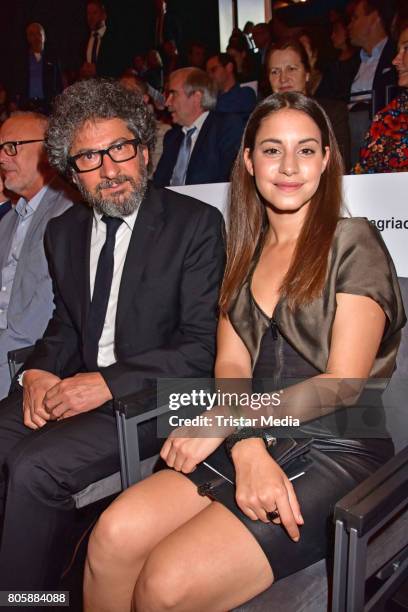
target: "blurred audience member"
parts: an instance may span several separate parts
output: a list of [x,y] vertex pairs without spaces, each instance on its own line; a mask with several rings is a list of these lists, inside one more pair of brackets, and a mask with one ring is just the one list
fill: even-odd
[[11,210],[11,202],[6,193],[5,194],[5,189],[2,175],[0,174],[0,221],[9,210]]
[[102,43],[107,30],[106,21],[107,15],[105,7],[99,0],[89,0],[87,4],[86,11],[87,21],[90,32],[89,38],[87,44],[85,56],[85,60],[81,68],[81,76],[85,78],[93,77],[97,75],[101,76],[100,71],[100,59]]
[[173,72],[180,67],[180,58],[176,44],[174,40],[168,40],[163,43],[162,49],[162,53],[164,72],[165,80],[171,72]]
[[[142,98],[144,103],[149,106],[152,113],[154,114],[154,107],[151,103],[149,85],[142,79],[136,75],[126,74],[120,78],[120,81],[124,87],[139,94]],[[148,166],[149,173],[149,177],[151,177],[155,171],[159,160],[163,151],[163,142],[164,136],[171,128],[171,126],[159,120],[156,120],[156,146],[150,150],[150,158]]]
[[245,83],[257,80],[258,77],[254,55],[249,46],[246,37],[242,36],[232,36],[227,47],[227,52],[235,61],[237,69],[237,81],[240,83]]
[[260,63],[263,64],[265,63],[266,51],[271,42],[271,34],[270,29],[267,23],[259,23],[254,26],[252,34],[256,47],[258,50]]
[[139,77],[143,78],[147,70],[146,60],[144,56],[142,54],[138,54],[133,57],[132,62],[133,66],[133,70]]
[[256,96],[254,90],[249,87],[241,87],[237,82],[237,71],[235,61],[231,56],[226,53],[219,53],[209,58],[206,66],[208,74],[213,81],[218,92],[217,104],[215,110],[222,113],[238,113],[246,123],[249,116],[256,104]]
[[189,67],[193,67],[198,68],[205,70],[205,66],[207,57],[207,50],[204,44],[198,41],[194,41],[189,44],[187,52],[187,62]]
[[84,61],[80,70],[80,78],[88,78],[96,76],[107,77],[119,77],[128,65],[131,56],[128,52],[128,42],[125,38],[120,30],[116,29],[116,34],[110,25],[106,8],[101,0],[88,0],[86,7],[86,16],[88,25],[90,32],[84,48]]
[[353,169],[355,174],[368,173],[395,172],[408,171],[408,20],[400,33],[397,56],[392,60],[398,72],[398,84],[403,90],[401,94],[375,116],[360,152],[360,160]]
[[50,110],[53,98],[62,91],[62,76],[58,61],[50,57],[45,50],[46,35],[43,27],[40,23],[34,22],[28,25],[26,29],[26,37],[28,46],[26,54],[21,64],[17,61],[13,75],[13,82],[11,88],[11,109],[30,110],[47,114]]
[[388,37],[394,13],[392,0],[356,0],[349,25],[350,40],[352,44],[361,48],[360,53],[360,63],[351,85],[350,102],[351,161],[353,165],[359,160],[359,151],[373,114],[376,113],[386,105],[387,88],[396,84],[396,72],[392,66],[392,62],[396,51],[394,42]]
[[[298,40],[294,39],[270,46],[267,54],[266,63],[270,86],[274,94],[290,91],[294,91],[309,95],[309,84],[311,71],[308,56],[304,47]],[[325,111],[330,119],[343,159],[346,172],[350,166],[350,156],[349,152],[350,144],[347,108],[345,102],[327,98],[315,98]]]
[[299,40],[304,47],[308,56],[310,69],[310,78],[308,83],[309,95],[314,95],[316,92],[321,82],[322,77],[322,73],[318,65],[319,55],[318,48],[314,37],[311,32],[307,30],[303,30],[298,37]]
[[325,97],[331,97],[349,102],[351,85],[360,63],[360,59],[356,48],[351,44],[345,16],[339,16],[331,22],[331,41],[334,48],[338,54],[337,59],[329,63],[323,75],[322,81],[318,90],[318,95]]
[[267,50],[271,42],[271,32],[267,23],[258,23],[253,30],[253,38],[258,51],[254,56],[256,64],[256,79],[258,82],[258,91],[261,97],[267,95],[268,89],[268,84],[265,71],[265,63]]
[[253,35],[254,23],[251,21],[247,21],[244,27],[242,32],[243,36],[245,36],[248,46],[251,51],[254,51],[256,47],[253,37]]
[[244,126],[240,117],[234,114],[218,113],[213,112],[217,99],[215,87],[206,72],[195,68],[182,68],[171,74],[169,79],[167,105],[175,125],[164,137],[163,152],[154,176],[154,184],[158,186],[227,182],[240,144]]
[[157,90],[162,91],[164,86],[164,82],[163,63],[161,57],[159,53],[156,49],[152,49],[147,52],[146,59],[147,69],[144,74],[143,77],[151,86]]
[[0,125],[8,118],[10,111],[7,91],[6,90],[4,85],[1,81],[0,84]]
[[72,194],[49,166],[43,142],[48,122],[46,117],[36,113],[25,112],[12,115],[0,128],[0,164],[5,186],[20,197],[13,211],[5,216],[0,223],[0,272],[2,280],[2,290],[0,294],[0,399],[6,396],[10,386],[7,351],[31,345],[43,334],[53,311],[53,291],[43,244],[44,232],[49,220],[59,215],[73,204]]

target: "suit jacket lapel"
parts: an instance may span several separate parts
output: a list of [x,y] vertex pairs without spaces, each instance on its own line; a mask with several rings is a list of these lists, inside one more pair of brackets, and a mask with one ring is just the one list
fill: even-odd
[[49,215],[49,211],[55,204],[55,200],[58,195],[50,184],[44,194],[33,216],[22,246],[19,258],[18,266],[13,284],[13,293],[17,291],[22,280],[27,260],[30,256],[31,250],[37,246],[38,242],[43,240],[43,232],[44,234],[43,221],[45,216]]
[[128,310],[135,295],[139,289],[139,284],[142,273],[150,257],[150,253],[154,247],[163,226],[164,219],[162,203],[158,193],[151,185],[143,201],[136,219],[125,262],[121,280],[118,301],[116,319],[116,335],[121,324],[126,323],[126,315]]
[[90,303],[90,258],[91,240],[93,221],[93,215],[90,210],[84,209],[84,214],[71,230],[70,235],[70,252],[69,259],[75,284],[72,289],[78,294],[78,302],[80,306],[82,323],[81,328],[83,336],[86,329],[85,323],[87,318]]

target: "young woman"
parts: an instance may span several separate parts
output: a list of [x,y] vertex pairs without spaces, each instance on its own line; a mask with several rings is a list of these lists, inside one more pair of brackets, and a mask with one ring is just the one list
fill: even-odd
[[[390,377],[394,367],[404,315],[393,264],[377,231],[364,219],[341,219],[341,160],[327,116],[313,100],[295,92],[268,97],[252,112],[233,172],[227,266],[221,294],[216,377],[227,379],[275,378],[278,390],[285,376],[307,378],[303,385],[335,379],[363,379],[373,376]],[[331,513],[336,501],[394,454],[391,440],[318,438],[311,440],[312,466],[293,484],[269,453],[260,430],[246,430],[246,437],[236,435],[230,460],[224,452],[222,461],[232,461],[237,486],[224,483],[211,498],[197,494],[197,485],[215,477],[202,462],[219,459],[225,438],[168,437],[160,454],[168,467],[124,492],[100,518],[90,539],[85,578],[85,610],[102,612],[135,610],[150,611],[230,610],[257,595],[277,580],[326,556],[331,534]],[[306,395],[298,390],[294,406],[301,418]],[[273,523],[267,517],[268,512],[275,512]]]
[[[308,95],[312,95],[312,70],[306,50],[298,39],[290,39],[279,43],[271,45],[267,53],[265,64],[271,88],[273,93],[282,93],[290,91],[296,91]],[[330,98],[323,98],[317,97],[316,99],[323,108],[329,117],[344,161],[345,170],[348,171],[350,164],[350,140],[347,104],[343,101]]]

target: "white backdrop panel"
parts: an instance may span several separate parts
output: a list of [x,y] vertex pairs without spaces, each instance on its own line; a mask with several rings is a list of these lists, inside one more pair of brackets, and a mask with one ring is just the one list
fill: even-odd
[[[399,276],[408,277],[408,173],[402,173],[350,176],[344,176],[344,195],[345,203],[351,215],[365,217],[375,224],[381,232],[393,259]],[[203,201],[216,207],[227,217],[229,183],[194,185],[170,188]]]

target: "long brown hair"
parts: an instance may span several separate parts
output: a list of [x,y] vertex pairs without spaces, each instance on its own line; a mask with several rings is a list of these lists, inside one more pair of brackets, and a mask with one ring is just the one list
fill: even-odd
[[247,148],[252,155],[257,134],[263,120],[273,113],[286,108],[297,110],[306,113],[320,128],[323,152],[328,145],[330,152],[329,160],[316,192],[313,196],[297,242],[290,266],[281,286],[281,294],[285,296],[291,308],[308,303],[321,294],[325,280],[328,256],[342,205],[341,177],[343,170],[342,160],[330,122],[325,112],[316,101],[295,91],[269,96],[256,107],[249,119],[232,173],[231,182],[229,227],[227,245],[227,263],[220,296],[220,307],[223,314],[227,313],[236,295],[246,278],[257,250],[262,248],[268,225],[265,206],[257,189],[254,177],[248,172],[244,160],[244,152]]

